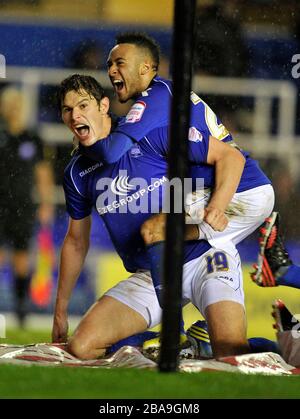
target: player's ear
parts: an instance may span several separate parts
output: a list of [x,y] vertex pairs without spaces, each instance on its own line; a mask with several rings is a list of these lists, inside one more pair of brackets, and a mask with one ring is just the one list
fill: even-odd
[[143,62],[141,66],[140,73],[141,71],[141,75],[146,75],[150,71],[152,67],[150,63],[148,62]]
[[108,97],[105,97],[101,99],[100,104],[100,111],[102,115],[103,113],[103,115],[107,113],[108,113],[110,104],[109,99]]

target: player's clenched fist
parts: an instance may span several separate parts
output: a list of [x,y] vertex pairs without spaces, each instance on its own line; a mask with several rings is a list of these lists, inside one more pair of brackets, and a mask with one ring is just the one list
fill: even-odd
[[151,217],[143,223],[142,227],[141,228],[141,234],[144,240],[145,244],[150,245],[156,242],[165,240],[166,217],[166,213],[160,213]]
[[228,223],[228,219],[224,212],[216,208],[207,206],[204,210],[204,218],[203,220],[208,224],[216,231],[222,231],[227,227]]

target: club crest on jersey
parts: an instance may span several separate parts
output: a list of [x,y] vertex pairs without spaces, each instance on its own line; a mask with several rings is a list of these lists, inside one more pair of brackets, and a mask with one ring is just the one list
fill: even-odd
[[130,155],[135,158],[142,156],[143,156],[143,154],[141,150],[139,145],[135,145],[131,148],[130,153]]
[[196,142],[201,142],[203,139],[203,137],[201,133],[194,127],[190,127],[188,137],[189,141]]
[[141,120],[143,114],[146,107],[146,103],[142,101],[137,101],[131,108],[126,116],[125,122],[128,123],[135,123]]

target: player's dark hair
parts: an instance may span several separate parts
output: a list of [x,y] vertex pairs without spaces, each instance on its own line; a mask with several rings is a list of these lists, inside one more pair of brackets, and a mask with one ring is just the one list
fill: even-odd
[[75,91],[80,94],[83,90],[87,93],[97,101],[98,105],[100,105],[100,102],[106,95],[104,90],[100,83],[94,78],[90,76],[77,74],[73,74],[67,78],[62,81],[57,92],[57,96],[59,108],[61,108],[63,102],[66,95],[69,91]]
[[158,70],[159,65],[160,61],[160,47],[158,43],[152,38],[144,32],[126,32],[116,35],[116,44],[122,44],[127,43],[136,45],[138,47],[148,50],[151,56],[154,63],[154,70]]

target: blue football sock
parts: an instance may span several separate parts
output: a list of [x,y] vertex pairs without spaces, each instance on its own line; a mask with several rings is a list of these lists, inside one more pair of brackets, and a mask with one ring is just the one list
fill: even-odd
[[[248,342],[250,349],[250,353],[275,352],[274,353],[280,354],[279,346],[278,346],[277,342],[261,337],[253,337],[255,338],[250,338],[249,337]],[[197,327],[201,324],[200,328],[201,327],[205,329],[206,331],[207,329],[207,324],[205,320],[201,321],[198,321]],[[210,342],[205,342],[206,350],[207,351],[209,351]],[[202,344],[204,343],[203,341]]]
[[[162,293],[163,287],[161,281],[162,281],[163,261],[164,248],[165,242],[160,241],[146,247],[148,256],[150,261],[150,267],[151,275],[154,287],[158,300],[160,307],[162,307]],[[184,327],[184,322],[181,314],[181,334],[185,334]]]
[[279,348],[277,343],[268,339],[260,337],[256,337],[248,339],[248,342],[250,347],[251,353],[272,352],[280,354]]
[[282,285],[296,288],[300,289],[300,266],[294,265],[290,265],[287,269],[283,274],[276,279],[276,283],[279,285]]
[[155,338],[159,336],[159,332],[146,331],[145,332],[139,333],[135,335],[130,336],[127,338],[121,340],[109,347],[106,352],[108,354],[115,352],[119,349],[124,346],[128,346],[141,347],[146,340],[149,340]]
[[157,242],[153,244],[146,247],[148,256],[150,261],[150,267],[151,275],[154,287],[158,300],[160,307],[162,307],[162,287],[161,280],[162,276],[163,266],[164,243],[162,240],[161,242]]

